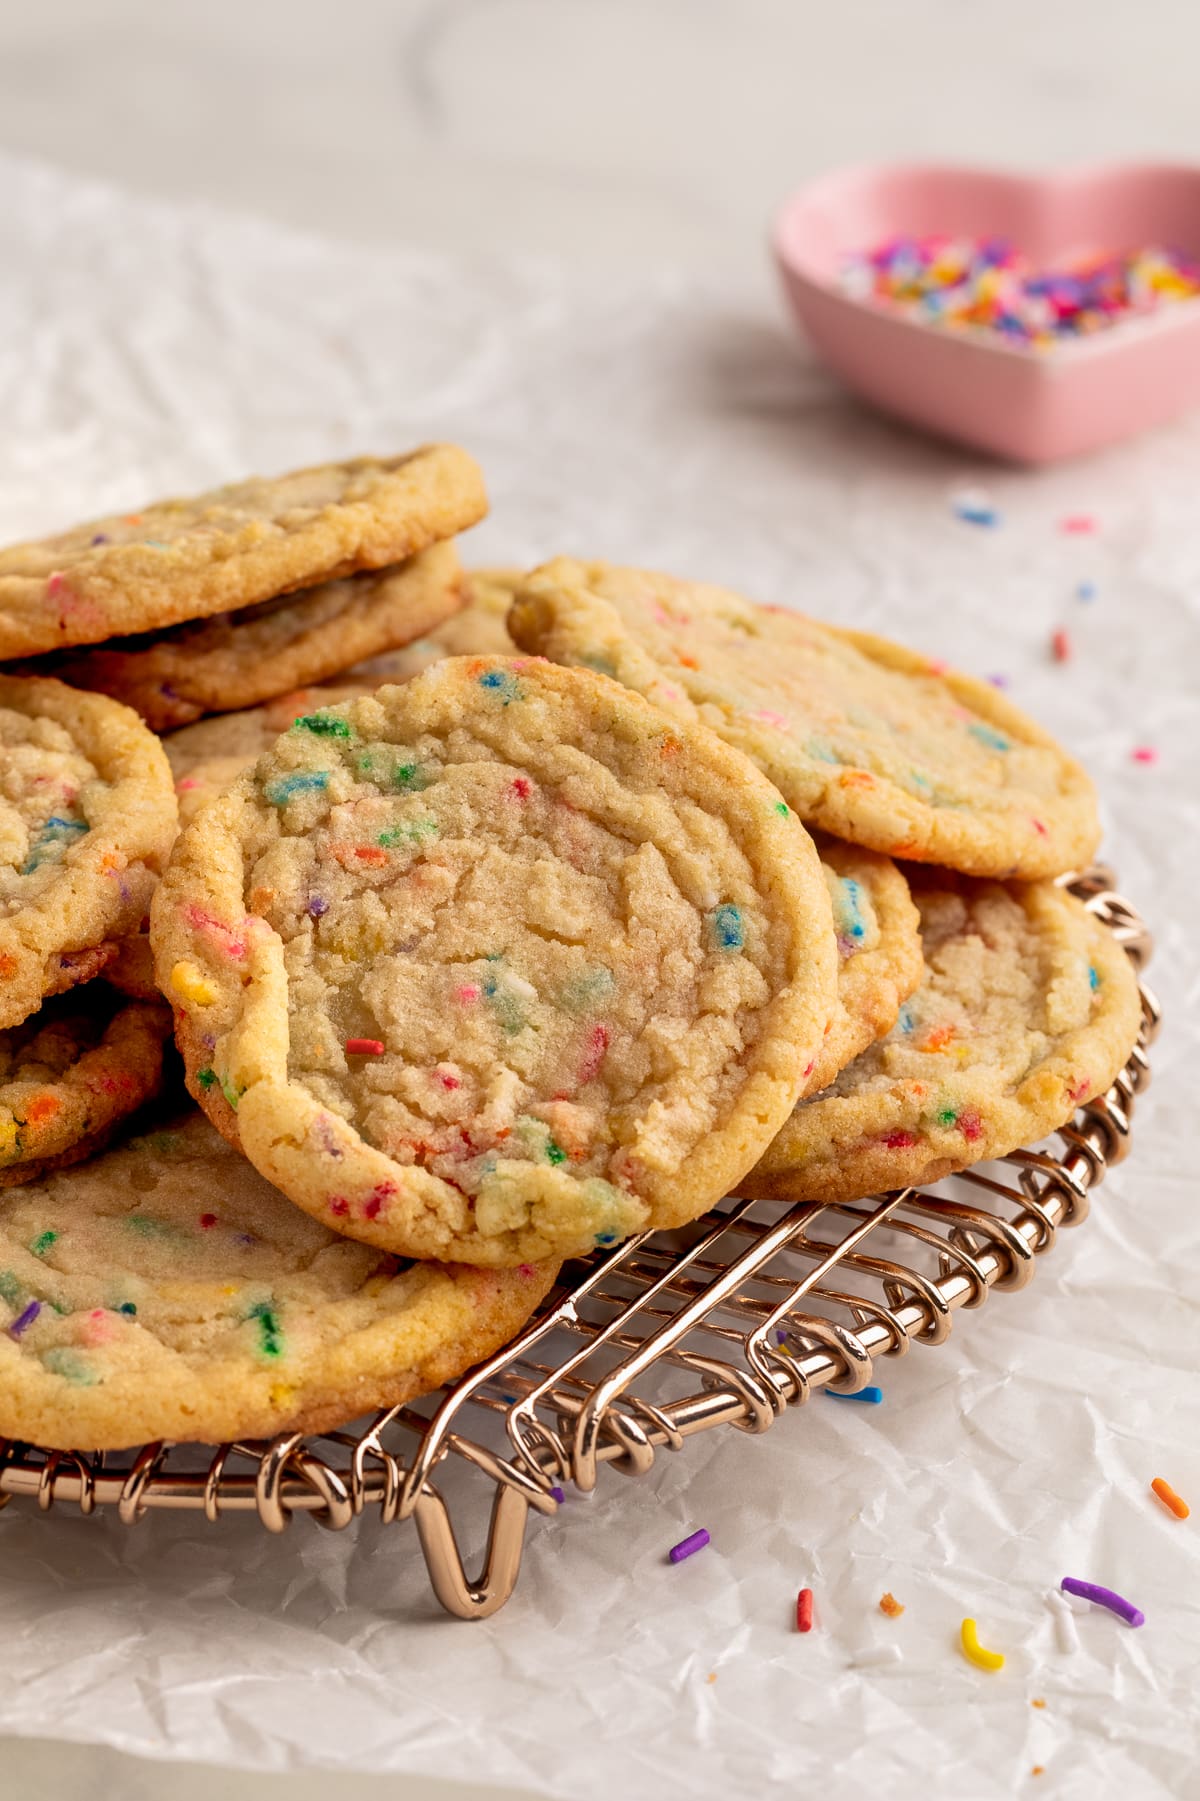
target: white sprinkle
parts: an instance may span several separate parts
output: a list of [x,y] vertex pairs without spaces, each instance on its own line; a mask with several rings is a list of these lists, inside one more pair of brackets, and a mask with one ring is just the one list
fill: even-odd
[[857,1668],[867,1668],[897,1664],[902,1661],[903,1654],[901,1648],[894,1644],[864,1646],[851,1654],[851,1666]]
[[1047,1598],[1054,1620],[1055,1638],[1058,1651],[1064,1655],[1071,1655],[1079,1650],[1080,1645],[1072,1609],[1067,1605],[1065,1597],[1057,1593],[1052,1593]]
[[1066,1607],[1071,1612],[1078,1615],[1090,1615],[1093,1611],[1093,1605],[1089,1600],[1082,1596],[1066,1590],[1057,1589],[1050,1592],[1056,1603]]

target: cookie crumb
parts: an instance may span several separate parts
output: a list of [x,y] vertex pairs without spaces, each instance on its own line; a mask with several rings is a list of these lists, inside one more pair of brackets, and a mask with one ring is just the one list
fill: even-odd
[[905,1612],[905,1606],[897,1601],[893,1594],[889,1590],[881,1596],[879,1603],[879,1610],[889,1618],[897,1618]]

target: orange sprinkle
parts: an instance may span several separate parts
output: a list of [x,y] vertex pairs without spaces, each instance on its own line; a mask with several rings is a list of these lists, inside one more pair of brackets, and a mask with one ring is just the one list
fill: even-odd
[[896,1618],[903,1614],[905,1607],[897,1601],[889,1590],[881,1596],[879,1603],[879,1610],[889,1618]]
[[1031,1770],[1031,1775],[1035,1776],[1039,1776],[1044,1773],[1044,1767],[1040,1765],[1034,1765]]
[[139,525],[143,522],[141,514],[132,514],[124,516],[124,522],[131,525]]
[[1043,1709],[1047,1706],[1044,1698],[1033,1698],[1031,1701],[1031,1706],[1037,1709]]
[[38,1126],[52,1119],[59,1110],[59,1102],[55,1097],[48,1095],[37,1097],[30,1102],[26,1110],[26,1122],[31,1125]]
[[18,965],[16,957],[8,953],[0,953],[0,977],[8,977],[14,974]]
[[680,651],[677,655],[677,660],[683,666],[693,670],[699,670],[699,665],[695,658]]
[[844,787],[861,787],[867,788],[875,786],[875,777],[864,771],[846,770],[841,773],[839,779],[840,785]]
[[926,1036],[921,1049],[929,1051],[940,1051],[950,1044],[956,1035],[956,1026],[952,1023],[934,1027]]
[[1155,1478],[1151,1484],[1151,1490],[1176,1517],[1182,1520],[1189,1518],[1190,1510],[1188,1505],[1170,1486],[1163,1478]]
[[707,1682],[711,1684],[715,1683],[717,1679],[717,1673],[715,1671],[708,1673]]
[[660,753],[663,757],[672,758],[679,754],[681,747],[680,742],[676,737],[668,735],[663,740],[660,747]]

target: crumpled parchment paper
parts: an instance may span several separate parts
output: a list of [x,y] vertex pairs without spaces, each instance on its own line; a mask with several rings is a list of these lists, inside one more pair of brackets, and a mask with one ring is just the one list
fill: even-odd
[[[496,266],[335,246],[201,211],[172,211],[10,160],[0,164],[0,541],[241,474],[445,435],[465,442],[486,466],[494,514],[464,545],[468,560],[531,561],[564,550],[656,564],[897,636],[976,672],[1008,676],[1013,695],[1084,757],[1104,793],[1109,855],[1160,935],[1155,976],[1168,1008],[1132,1153],[1025,1291],[958,1319],[949,1343],[880,1367],[886,1402],[876,1410],[815,1400],[759,1440],[713,1432],[634,1483],[607,1474],[598,1492],[533,1525],[517,1597],[488,1623],[452,1623],[433,1604],[411,1527],[326,1534],[301,1521],[279,1540],[251,1524],[152,1516],[137,1527],[11,1506],[0,1515],[0,1731],[104,1742],[157,1757],[463,1776],[565,1797],[761,1795],[803,1785],[838,1794],[1177,1798],[1196,1777],[1199,1525],[1172,1520],[1146,1490],[1162,1474],[1200,1508],[1196,1413],[1200,955],[1200,416],[1089,462],[1039,475],[992,470],[877,421],[849,403],[794,343],[762,270],[703,283],[627,270],[606,288],[520,261]],[[1044,1596],[1068,1572],[1116,1586],[1146,1610],[1140,1632],[1098,1612],[1079,1620],[1080,1654],[1058,1654]],[[956,1647],[963,1615],[1009,1660],[998,1676],[968,1666]],[[983,483],[1003,520],[988,530],[954,517],[953,490]],[[894,1640],[905,1654],[894,1668],[853,1670],[852,1650]],[[665,1549],[703,1523],[712,1548],[673,1569]],[[818,1628],[804,1639],[791,1628],[800,1585],[816,1591]],[[1051,630],[1067,626],[1074,656],[1051,661]],[[1094,514],[1094,535],[1064,535],[1061,518]],[[885,1588],[906,1604],[897,1621],[877,1612]]]

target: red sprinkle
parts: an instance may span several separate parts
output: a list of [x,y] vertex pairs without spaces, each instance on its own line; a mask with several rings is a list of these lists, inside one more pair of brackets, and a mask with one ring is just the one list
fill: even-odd
[[577,1071],[577,1082],[580,1087],[584,1086],[596,1076],[605,1057],[609,1043],[609,1032],[603,1024],[597,1024],[590,1032],[587,1045]]
[[383,849],[372,846],[360,846],[354,848],[353,854],[355,858],[371,866],[381,867],[388,863],[387,853]]
[[975,1109],[967,1109],[960,1113],[957,1123],[959,1130],[970,1143],[976,1141],[981,1137],[983,1129],[980,1113]]
[[531,785],[528,779],[524,777],[515,777],[511,784],[510,790],[517,798],[523,801],[528,799],[531,793]]
[[209,1230],[216,1226],[217,1222],[217,1216],[212,1213],[205,1213],[200,1216],[199,1223],[202,1229]]
[[347,1198],[339,1195],[331,1198],[329,1204],[330,1211],[336,1216],[345,1216],[349,1210],[349,1204]]
[[1072,647],[1068,632],[1061,627],[1053,633],[1051,641],[1054,659],[1059,662],[1065,662],[1071,659]]
[[1134,748],[1131,754],[1134,761],[1143,764],[1154,764],[1158,758],[1158,750],[1151,746],[1142,745]]
[[385,1046],[381,1041],[363,1038],[350,1038],[345,1041],[345,1052],[349,1055],[365,1055],[378,1056],[384,1054]]
[[796,1608],[796,1623],[798,1632],[806,1633],[812,1630],[813,1622],[813,1593],[808,1587],[800,1589],[797,1599]]
[[906,1130],[898,1130],[885,1135],[883,1142],[888,1149],[898,1150],[912,1148],[918,1143],[917,1135]]

